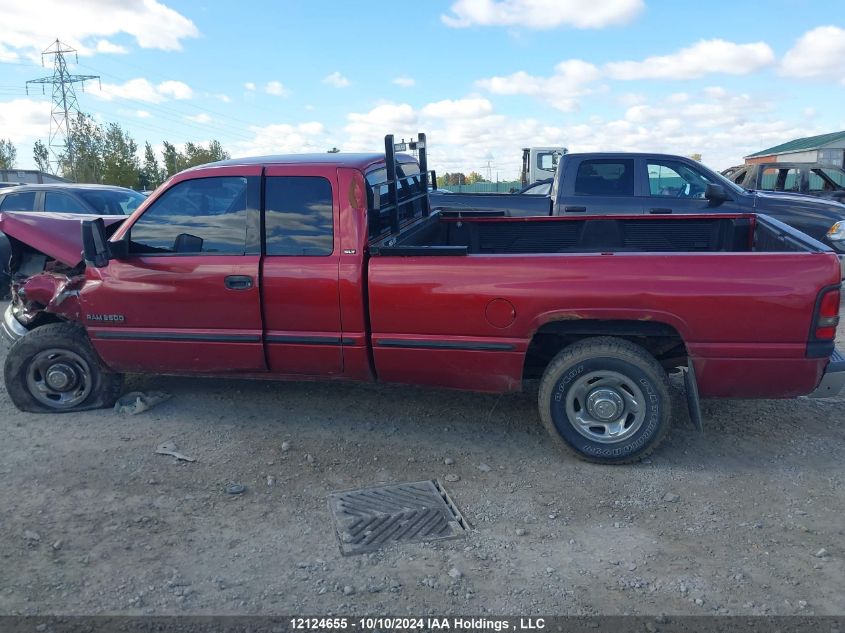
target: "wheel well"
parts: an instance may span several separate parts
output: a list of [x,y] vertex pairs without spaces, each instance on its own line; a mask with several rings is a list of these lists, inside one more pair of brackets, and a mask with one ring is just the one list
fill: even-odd
[[650,321],[577,319],[557,321],[547,323],[536,331],[527,350],[523,372],[523,379],[532,379],[539,378],[551,360],[564,348],[580,340],[597,336],[613,336],[643,346],[666,370],[686,364],[687,351],[682,337],[674,327],[664,323]]

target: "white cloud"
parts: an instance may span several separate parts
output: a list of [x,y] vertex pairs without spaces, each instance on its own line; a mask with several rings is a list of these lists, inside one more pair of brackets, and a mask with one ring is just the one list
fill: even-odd
[[256,84],[253,82],[248,82],[244,83],[244,88],[249,91],[254,91],[256,88]]
[[775,59],[774,53],[769,45],[763,42],[739,44],[718,39],[703,40],[669,55],[649,57],[641,61],[624,61],[608,63],[604,69],[608,76],[617,80],[640,80],[645,79],[684,80],[698,78],[711,73],[722,73],[736,75],[749,74],[773,63]]
[[587,7],[582,0],[457,0],[450,7],[451,15],[441,15],[442,22],[448,26],[456,28],[475,26],[511,26],[542,30],[568,26],[581,29],[598,28],[627,23],[637,16],[644,8],[644,0],[592,0]]
[[212,117],[206,113],[199,113],[195,115],[186,115],[185,119],[198,123],[203,124],[207,124],[212,121]]
[[780,69],[783,75],[794,77],[805,78],[835,79],[845,84],[845,67],[842,62],[845,57],[845,29],[834,26],[822,26],[809,31],[800,37],[792,48],[784,55]]
[[383,138],[386,133],[392,133],[399,137],[409,138],[420,131],[419,127],[418,114],[410,104],[401,104],[383,103],[364,113],[351,113],[347,115],[347,124],[344,129],[347,134],[348,141],[339,146],[345,151],[383,151]]
[[274,80],[267,83],[264,89],[266,93],[275,96],[286,96],[288,92],[284,85],[279,81]]
[[227,94],[219,93],[212,96],[220,101],[224,103],[230,103],[231,99]]
[[[49,132],[49,126],[51,106],[49,100],[16,99],[8,102],[0,102],[0,128],[3,138],[7,138],[17,145],[36,138],[44,138],[45,142]],[[31,148],[18,147],[18,162],[22,165],[28,162],[26,158]]]
[[171,97],[177,100],[184,100],[191,99],[193,95],[192,89],[186,84],[180,81],[169,80],[158,84],[157,91],[162,95]]
[[406,88],[409,88],[414,86],[416,82],[413,78],[406,76],[400,76],[393,79],[392,82],[395,85]]
[[135,113],[136,117],[143,119],[146,119],[151,117],[152,116],[150,112],[145,110],[136,110]]
[[421,113],[425,116],[443,119],[458,118],[469,118],[488,115],[494,110],[492,104],[489,100],[481,98],[466,98],[468,99],[450,100],[444,100],[428,104],[422,108]]
[[145,78],[135,78],[121,84],[102,83],[101,90],[92,90],[91,94],[101,99],[108,101],[116,99],[124,99],[149,103],[160,103],[171,98],[179,100],[191,99],[193,93],[192,89],[183,82],[171,80],[154,85]]
[[350,86],[350,81],[345,77],[338,71],[336,71],[322,79],[322,83],[330,85],[337,88],[344,88]]
[[123,46],[115,44],[105,39],[97,40],[96,46],[96,50],[98,53],[115,54],[124,54],[128,53],[128,49]]
[[254,139],[234,144],[232,151],[232,157],[295,153],[318,152],[325,152],[338,143],[328,139],[323,123],[313,121],[297,124],[280,123],[263,126],[253,126],[249,129],[254,135]]
[[536,97],[563,111],[572,111],[578,108],[577,98],[590,92],[589,85],[600,78],[600,71],[596,66],[581,60],[574,59],[561,62],[554,68],[554,74],[548,77],[535,76],[521,71],[502,77],[495,77],[478,80],[476,85],[494,94],[507,95],[527,95]]
[[165,50],[181,50],[183,40],[199,36],[199,31],[191,20],[157,0],[78,0],[71,2],[64,0],[40,0],[36,2],[4,3],[2,21],[0,25],[0,46],[30,55],[39,53],[60,35],[62,42],[77,48],[82,55],[98,52],[118,53],[117,46],[103,39],[124,33],[132,37],[140,47]]

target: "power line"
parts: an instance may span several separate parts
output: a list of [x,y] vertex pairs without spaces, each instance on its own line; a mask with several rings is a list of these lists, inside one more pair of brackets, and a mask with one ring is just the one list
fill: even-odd
[[30,84],[42,86],[42,93],[45,85],[52,85],[52,105],[48,146],[53,157],[52,164],[54,173],[58,171],[60,158],[63,152],[68,164],[72,178],[76,180],[76,159],[71,130],[71,119],[79,116],[79,108],[74,85],[79,83],[84,91],[84,81],[100,80],[99,75],[74,75],[68,71],[65,53],[73,53],[78,64],[77,50],[57,40],[42,52],[42,65],[44,65],[44,57],[52,55],[54,59],[54,70],[53,75],[26,81],[26,93],[29,94],[28,89]]

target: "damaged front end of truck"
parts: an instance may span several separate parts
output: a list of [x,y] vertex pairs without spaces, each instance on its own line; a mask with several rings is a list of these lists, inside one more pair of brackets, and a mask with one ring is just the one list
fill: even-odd
[[[9,242],[8,274],[10,281],[10,303],[4,312],[0,328],[6,340],[13,342],[24,336],[27,332],[44,324],[64,321],[77,323],[80,319],[80,291],[85,283],[85,265],[82,255],[81,221],[91,216],[63,214],[16,213],[12,214],[0,214],[0,230]],[[110,232],[116,231],[124,217],[106,219]]]

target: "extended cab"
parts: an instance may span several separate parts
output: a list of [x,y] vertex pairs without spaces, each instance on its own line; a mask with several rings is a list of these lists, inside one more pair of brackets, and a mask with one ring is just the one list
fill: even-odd
[[570,153],[562,156],[548,197],[504,194],[431,194],[432,207],[450,211],[484,211],[516,216],[648,214],[655,215],[680,214],[765,213],[827,244],[836,250],[845,253],[845,205],[833,201],[808,196],[747,190],[691,159],[672,155],[637,153]]
[[4,330],[14,341],[5,361],[5,384],[13,403],[24,411],[60,412],[112,405],[120,392],[122,373],[192,374],[287,379],[321,378],[402,383],[491,392],[519,391],[525,379],[540,378],[539,415],[555,442],[587,460],[623,464],[646,456],[667,433],[672,406],[666,373],[684,371],[692,420],[699,422],[698,394],[705,397],[784,398],[807,394],[836,395],[845,380],[845,361],[834,351],[841,273],[839,259],[829,248],[768,217],[750,214],[636,215],[527,218],[467,217],[430,211],[424,136],[419,137],[419,161],[394,151],[393,136],[386,137],[384,154],[327,154],[236,159],[192,169],[175,175],[126,220],[98,219],[75,224],[70,216],[23,214],[0,218],[0,228],[13,238],[14,299],[4,317]]

